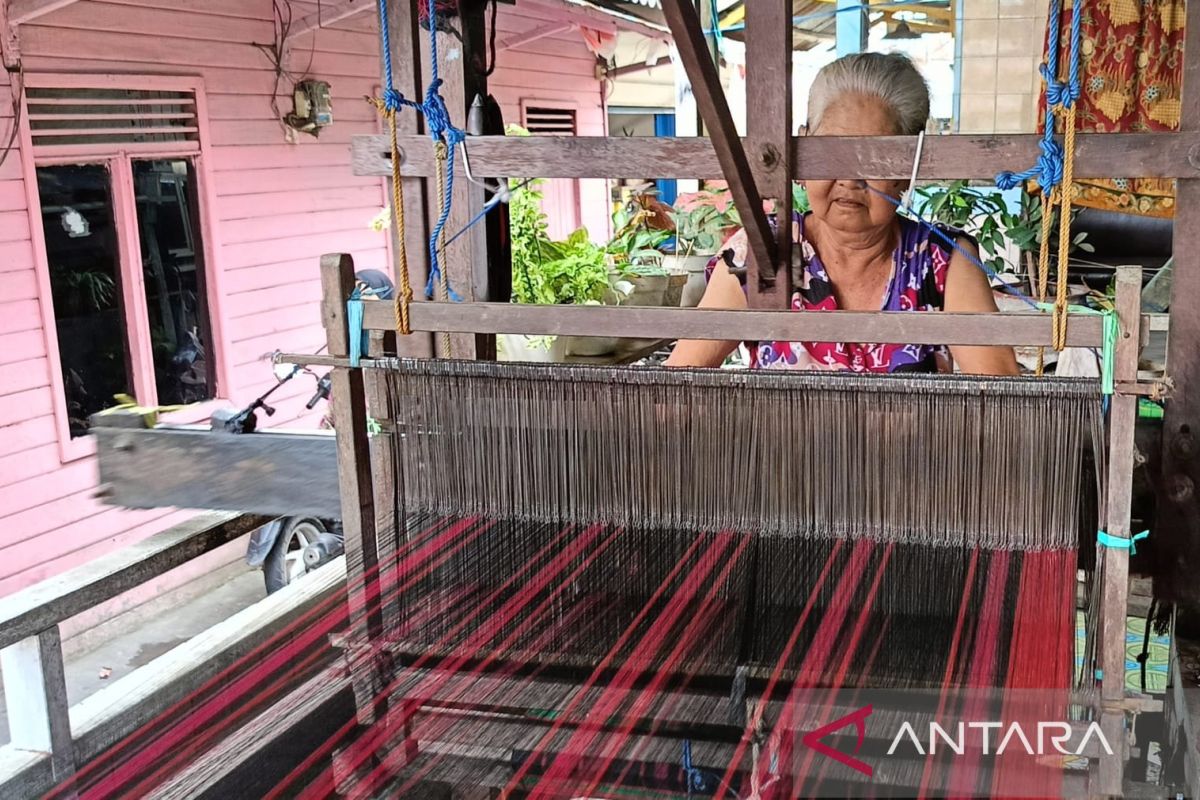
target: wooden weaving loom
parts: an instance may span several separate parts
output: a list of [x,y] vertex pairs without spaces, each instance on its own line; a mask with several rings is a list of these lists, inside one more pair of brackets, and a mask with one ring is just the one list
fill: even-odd
[[[614,713],[627,698],[604,705],[603,690],[624,668],[599,651],[581,658],[545,658],[480,655],[485,647],[437,650],[442,639],[422,635],[448,607],[468,601],[448,595],[416,615],[413,603],[432,603],[429,595],[406,594],[412,554],[458,525],[457,535],[490,536],[447,521],[420,500],[435,497],[437,487],[412,476],[429,464],[405,449],[456,432],[415,415],[413,408],[433,408],[447,385],[479,392],[479,432],[502,434],[483,419],[501,396],[470,378],[540,380],[516,368],[420,365],[404,356],[488,357],[496,334],[619,336],[635,338],[904,342],[916,344],[1050,346],[1053,340],[1050,314],[791,313],[791,226],[770,230],[762,201],[789,197],[795,178],[908,179],[916,143],[908,137],[796,138],[791,136],[790,2],[760,2],[747,10],[748,137],[737,137],[694,7],[684,0],[662,2],[709,133],[709,139],[469,138],[470,166],[478,177],[612,178],[632,174],[728,180],[753,251],[747,283],[750,311],[618,307],[510,305],[499,288],[506,265],[491,260],[483,227],[445,247],[447,277],[464,302],[415,301],[406,310],[412,334],[396,336],[396,315],[390,304],[364,302],[361,324],[371,343],[363,359],[354,364],[346,302],[355,287],[350,256],[328,255],[321,264],[328,356],[283,355],[286,362],[333,366],[341,510],[346,542],[348,630],[341,637],[356,698],[358,733],[334,752],[330,786],[353,797],[392,793],[401,785],[414,796],[449,796],[454,779],[421,774],[423,759],[433,758],[430,774],[443,775],[446,760],[482,759],[491,743],[414,734],[422,714],[483,717],[471,729],[477,736],[504,738],[506,726],[527,725],[539,714],[569,719],[575,703],[594,702]],[[601,751],[601,766],[584,764],[593,751],[544,723],[531,749],[518,733],[492,760],[508,764],[502,777],[471,774],[486,796],[570,796],[579,774],[588,788],[633,774],[664,796],[719,793],[734,780],[770,796],[751,774],[762,761],[756,748],[789,747],[747,737],[755,711],[772,719],[782,713],[766,658],[732,663],[729,673],[707,665],[678,686],[677,674],[628,676],[627,693],[649,681],[663,695],[699,695],[659,715],[625,713],[624,736],[645,735],[644,768],[581,734]],[[1075,170],[1081,176],[1178,178],[1177,297],[1200,288],[1200,270],[1188,269],[1200,225],[1188,225],[1200,198],[1200,6],[1191,4],[1182,133],[1080,136]],[[1151,389],[1138,381],[1137,364],[1143,326],[1139,304],[1140,272],[1122,268],[1117,273],[1116,312],[1120,327],[1113,351],[1115,389],[1107,413],[1099,527],[1115,540],[1129,540],[1136,402]],[[1164,430],[1165,496],[1157,538],[1192,536],[1195,524],[1193,486],[1197,465],[1186,420],[1195,418],[1197,359],[1188,349],[1200,333],[1200,311],[1180,306],[1181,324],[1173,321],[1170,370],[1176,389]],[[1087,781],[1064,779],[1065,785],[1092,795],[1122,796],[1129,718],[1153,705],[1115,681],[1100,680],[1097,691],[1072,696],[1092,714],[1117,754],[1095,759]],[[920,166],[922,178],[985,178],[1035,158],[1035,136],[929,138]],[[1124,675],[1129,549],[1118,545],[1096,548],[1096,670]],[[393,56],[405,95],[419,95],[421,56],[418,0],[388,0]],[[410,218],[435,217],[419,208],[420,184],[435,178],[438,164],[429,140],[409,117],[398,139]],[[386,137],[362,137],[354,144],[358,174],[391,176]],[[528,544],[531,571],[550,546],[566,548],[588,536],[617,536],[608,529],[552,529]],[[1072,314],[1067,331],[1067,346],[1105,348],[1103,318]],[[452,115],[465,114],[468,99],[487,90],[478,77],[458,71],[444,85]],[[459,180],[449,226],[454,231],[483,206],[480,188]],[[462,4],[463,38],[468,53],[480,44],[482,4]],[[927,794],[962,789],[938,783],[919,767],[894,785]],[[647,770],[671,761],[680,741],[686,742],[681,784],[672,774],[654,785]],[[851,707],[838,698],[814,703],[820,714],[796,710],[797,720],[820,723]],[[423,237],[418,225],[402,231],[420,286]],[[1007,398],[1010,387],[963,383],[962,395]],[[694,762],[724,773],[716,784],[696,784]],[[777,776],[777,797],[811,787]],[[735,718],[717,700],[733,683]],[[853,778],[841,773],[822,778],[843,792]],[[515,567],[502,588],[535,578]],[[420,407],[406,386],[426,378]],[[1037,383],[1023,380],[1018,394],[1037,396]],[[368,417],[382,423],[384,435],[368,435]],[[562,373],[543,373],[546,385],[562,385]],[[469,413],[469,401],[451,403],[455,414]],[[502,611],[507,594],[488,594]],[[567,382],[591,379],[582,371]],[[544,782],[520,783],[531,774]]]

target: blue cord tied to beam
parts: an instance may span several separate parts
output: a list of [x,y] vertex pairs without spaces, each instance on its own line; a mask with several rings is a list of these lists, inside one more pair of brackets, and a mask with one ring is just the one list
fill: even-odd
[[1128,538],[1113,536],[1100,529],[1097,534],[1097,542],[1102,546],[1114,549],[1128,549],[1131,555],[1136,555],[1136,549],[1135,543],[1148,537],[1150,533],[1148,529],[1136,534],[1132,535]]
[[1043,137],[1039,145],[1041,152],[1036,165],[1021,172],[1003,171],[996,176],[996,185],[1003,190],[1011,190],[1036,177],[1043,192],[1049,192],[1062,183],[1065,153],[1055,137],[1055,114],[1057,109],[1065,110],[1071,108],[1081,95],[1080,66],[1080,55],[1082,39],[1082,0],[1076,0],[1072,13],[1068,79],[1064,82],[1058,79],[1059,65],[1061,0],[1051,0],[1049,15],[1049,30],[1046,63],[1041,65],[1040,72],[1045,82],[1045,94],[1046,102]]
[[[443,82],[439,74],[439,63],[436,14],[431,4],[428,26],[431,60],[431,78],[422,102],[411,101],[395,88],[387,0],[379,0],[381,48],[383,61],[385,85],[381,96],[387,111],[397,112],[404,108],[412,108],[423,116],[432,141],[446,146],[446,195],[440,204],[439,214],[429,238],[429,273],[425,296],[432,297],[436,286],[443,281],[439,255],[441,249],[439,243],[450,214],[453,195],[455,156],[456,148],[465,142],[467,133],[453,125],[445,100],[440,91]],[[456,302],[462,299],[446,284],[447,295]]]

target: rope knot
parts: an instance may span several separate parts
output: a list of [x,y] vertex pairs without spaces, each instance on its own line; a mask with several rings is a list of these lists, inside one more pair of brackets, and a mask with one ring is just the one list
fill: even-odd
[[1038,161],[1038,181],[1044,192],[1062,183],[1064,168],[1064,152],[1062,147],[1055,139],[1043,139],[1040,145],[1041,151]]
[[400,110],[406,103],[406,99],[398,90],[390,86],[384,89],[382,98],[384,106],[387,110],[394,111]]

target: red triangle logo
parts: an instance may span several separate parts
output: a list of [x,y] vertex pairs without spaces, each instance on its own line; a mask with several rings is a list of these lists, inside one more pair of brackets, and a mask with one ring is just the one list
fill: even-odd
[[865,720],[872,712],[872,706],[868,705],[803,735],[802,741],[805,745],[869,777],[873,777],[873,767],[851,755],[835,749],[820,740],[852,724],[855,728],[857,733],[857,743],[853,753],[859,752],[865,739]]

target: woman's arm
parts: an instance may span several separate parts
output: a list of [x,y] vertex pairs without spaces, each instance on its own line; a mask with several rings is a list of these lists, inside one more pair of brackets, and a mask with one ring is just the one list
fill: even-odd
[[[664,365],[670,367],[719,367],[725,359],[738,345],[738,341],[680,340]],[[746,299],[739,281],[729,270],[723,258],[718,258],[698,308],[743,309],[747,307]]]
[[[986,275],[960,252],[954,251],[947,273],[944,301],[944,310],[950,312],[998,312],[997,307]],[[956,364],[964,373],[990,375],[1018,375],[1019,370],[1012,347],[966,346],[952,346],[951,352]],[[961,238],[957,244],[978,259],[978,252],[973,243]]]

